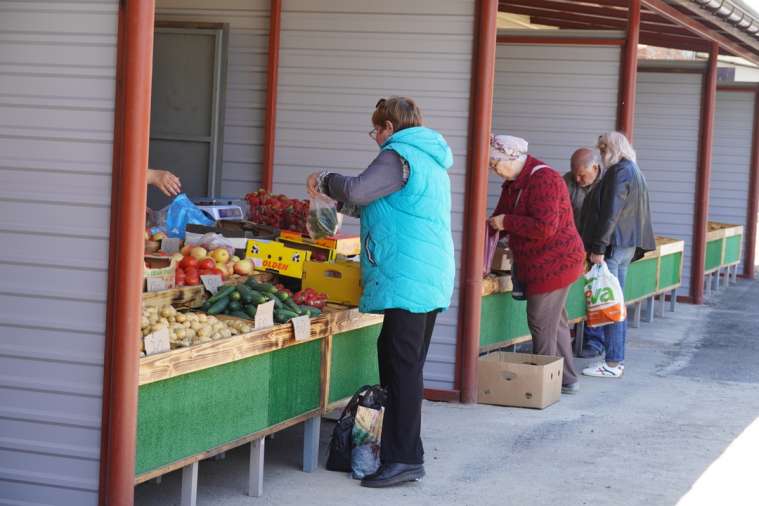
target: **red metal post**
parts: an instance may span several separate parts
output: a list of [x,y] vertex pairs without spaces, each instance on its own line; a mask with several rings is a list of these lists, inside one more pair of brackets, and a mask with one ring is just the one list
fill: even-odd
[[620,73],[619,94],[618,129],[626,135],[632,143],[633,138],[638,58],[638,47],[640,35],[641,5],[639,0],[628,0],[628,16],[626,40],[623,51],[622,69]]
[[753,278],[755,274],[757,231],[757,227],[759,223],[759,111],[759,88],[755,93],[755,98],[754,119],[752,141],[752,156],[749,189],[749,193],[747,205],[747,226],[745,232],[746,248],[745,252],[743,275],[749,278]]
[[460,386],[462,403],[473,403],[477,401],[477,364],[479,352],[482,281],[482,267],[484,251],[484,230],[487,208],[489,137],[491,131],[497,30],[496,22],[498,10],[498,0],[478,0],[472,78],[469,135],[469,159],[467,168],[462,277],[460,285],[460,322],[458,334],[458,375],[456,383]]
[[109,257],[109,274],[104,372],[103,410],[100,482],[100,503],[109,506],[133,505],[135,469],[139,355],[139,341],[134,337],[139,335],[142,298],[145,212],[150,120],[154,24],[154,0],[120,2],[116,101]]
[[276,118],[278,83],[279,58],[280,42],[282,0],[271,0],[267,77],[267,88],[265,122],[262,168],[262,187],[268,191],[272,191],[273,183],[274,160],[276,143]]
[[696,185],[693,238],[693,250],[691,266],[691,279],[690,294],[694,304],[702,304],[704,293],[704,267],[706,251],[706,239],[709,208],[710,179],[711,175],[714,115],[716,106],[717,76],[717,67],[719,51],[719,43],[713,42],[710,52],[708,68],[703,85],[700,134],[699,157],[699,164]]

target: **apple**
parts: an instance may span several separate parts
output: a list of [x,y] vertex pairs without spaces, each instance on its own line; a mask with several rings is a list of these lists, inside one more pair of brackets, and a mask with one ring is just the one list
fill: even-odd
[[171,259],[172,263],[176,262],[177,263],[181,262],[184,258],[184,257],[185,256],[180,253],[176,253],[172,255]]
[[246,260],[241,260],[235,263],[233,268],[235,273],[239,275],[243,275],[244,276],[249,275],[253,272],[254,268],[252,261],[249,259],[244,259]]
[[180,253],[184,256],[189,256],[193,248],[194,247],[190,245],[186,245],[181,248]]
[[149,231],[147,230],[145,230],[144,235],[144,239],[146,240],[150,240],[151,237]]
[[199,261],[202,260],[207,257],[207,251],[205,248],[199,247],[193,247],[190,252],[190,255],[194,258]]
[[240,261],[241,259],[237,256],[232,256],[230,260],[228,261],[234,264]]
[[217,264],[226,264],[230,259],[230,254],[226,249],[222,248],[217,248],[210,253],[210,257],[214,259]]

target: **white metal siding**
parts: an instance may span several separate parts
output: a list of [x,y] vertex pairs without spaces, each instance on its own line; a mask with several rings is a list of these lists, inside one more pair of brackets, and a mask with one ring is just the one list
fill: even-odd
[[118,0],[95,1],[0,1],[0,160],[0,284],[0,504],[91,505],[97,504],[106,300],[117,27]]
[[260,188],[265,107],[268,54],[269,17],[269,0],[156,0],[156,20],[171,21],[226,23],[230,25],[223,155],[221,196],[238,197]]
[[709,220],[725,223],[747,226],[748,191],[750,174],[755,94],[742,92],[718,92],[715,121],[710,198]]
[[[427,125],[442,132],[452,147],[456,162],[450,172],[453,191],[453,228],[458,263],[461,252],[463,216],[475,2],[447,0],[389,0],[380,5],[368,0],[345,2],[337,0],[285,0],[283,7],[279,79],[277,141],[275,163],[275,190],[294,196],[305,196],[305,177],[312,172],[326,169],[348,174],[358,174],[378,153],[377,147],[367,134],[372,127],[370,117],[377,99],[389,95],[409,95],[418,101]],[[458,283],[451,308],[438,319],[425,371],[425,383],[428,388],[452,389],[455,375]],[[346,226],[346,230],[358,232],[354,221]]]
[[[615,128],[617,111],[618,79],[621,52],[618,46],[539,45],[531,44],[498,44],[496,54],[496,68],[493,115],[493,133],[520,136],[528,141],[530,153],[562,173],[568,171],[570,158],[575,149],[585,146],[594,146],[600,134]],[[489,208],[491,212],[497,203],[501,191],[502,179],[491,173],[489,187]]]
[[696,179],[697,175],[702,78],[701,74],[689,74],[638,72],[634,144],[638,157],[638,163],[647,180],[653,216],[654,232],[659,235],[685,240],[685,249],[681,295],[688,295],[690,278]]

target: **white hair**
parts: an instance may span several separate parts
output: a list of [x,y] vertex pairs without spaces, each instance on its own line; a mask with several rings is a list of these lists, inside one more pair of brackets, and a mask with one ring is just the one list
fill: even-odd
[[599,138],[597,146],[601,154],[602,162],[605,169],[615,165],[624,159],[636,162],[636,154],[632,146],[624,134],[614,131],[602,134]]

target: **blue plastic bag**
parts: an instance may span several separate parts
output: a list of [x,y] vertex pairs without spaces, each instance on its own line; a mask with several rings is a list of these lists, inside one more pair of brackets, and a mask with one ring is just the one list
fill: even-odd
[[193,224],[209,226],[213,225],[215,221],[209,217],[200,209],[183,193],[176,196],[170,205],[161,211],[162,220],[161,226],[165,227],[166,234],[170,237],[185,238],[186,228],[187,224]]

